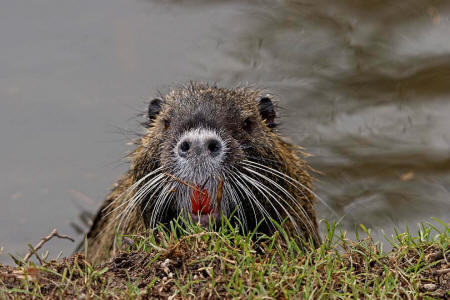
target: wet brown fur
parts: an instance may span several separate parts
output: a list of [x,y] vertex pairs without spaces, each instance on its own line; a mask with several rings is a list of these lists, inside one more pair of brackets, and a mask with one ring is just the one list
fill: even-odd
[[[196,83],[192,83],[188,86],[173,90],[164,97],[165,105],[152,124],[148,126],[147,133],[139,141],[138,148],[129,155],[132,160],[131,169],[117,181],[101,207],[87,236],[88,240],[88,256],[91,260],[99,262],[110,255],[113,250],[113,242],[117,223],[112,222],[122,210],[118,207],[125,199],[115,204],[114,200],[123,195],[132,184],[154,169],[157,163],[163,165],[169,163],[164,153],[171,152],[163,147],[170,147],[165,138],[164,123],[178,103],[194,98],[201,99],[212,99],[220,105],[232,109],[232,105],[236,107],[243,116],[251,116],[255,121],[256,130],[257,134],[253,134],[246,138],[248,143],[254,146],[258,156],[276,162],[276,169],[304,184],[309,190],[303,188],[299,191],[290,185],[284,183],[283,187],[292,194],[311,220],[314,228],[301,227],[305,233],[305,237],[312,237],[316,244],[320,242],[314,208],[314,197],[311,191],[311,178],[308,172],[309,167],[297,154],[303,155],[300,148],[282,140],[277,133],[268,127],[258,113],[257,98],[261,96],[261,91],[253,90],[248,88],[224,89]],[[146,225],[141,208],[138,207],[132,211],[132,216],[127,223],[122,225],[120,234],[132,234],[146,230]],[[234,160],[245,156],[236,144]],[[293,231],[292,225],[288,221],[286,227],[288,231]],[[216,116],[221,119],[227,116]],[[223,114],[227,114],[225,107]],[[224,122],[229,122],[225,118]]]

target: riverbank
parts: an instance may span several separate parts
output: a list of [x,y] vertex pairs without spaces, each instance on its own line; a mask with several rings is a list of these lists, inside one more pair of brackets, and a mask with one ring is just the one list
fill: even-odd
[[384,253],[379,245],[370,238],[370,232],[362,225],[357,240],[346,239],[346,234],[333,225],[328,225],[326,235],[320,248],[314,249],[307,243],[302,245],[287,237],[282,232],[272,237],[263,236],[256,238],[250,234],[242,237],[235,229],[225,227],[215,232],[190,224],[186,230],[174,223],[171,230],[158,229],[152,234],[118,238],[120,250],[104,264],[92,266],[82,253],[71,257],[37,264],[29,263],[25,266],[0,266],[0,299],[24,298],[63,299],[78,298],[84,299],[97,298],[123,299],[128,298],[267,298],[295,298],[314,299],[323,298],[352,299],[373,298],[448,299],[450,295],[450,227],[442,221],[440,229],[430,225],[423,225],[418,233],[398,233],[388,242],[392,244],[392,251]]

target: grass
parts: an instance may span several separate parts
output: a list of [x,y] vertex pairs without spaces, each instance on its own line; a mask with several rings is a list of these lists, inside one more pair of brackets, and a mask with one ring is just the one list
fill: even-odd
[[371,239],[369,230],[362,226],[356,240],[351,240],[334,224],[326,224],[326,231],[323,243],[317,250],[309,243],[293,239],[281,230],[271,237],[252,233],[242,235],[226,221],[215,231],[179,220],[172,222],[169,229],[159,228],[150,233],[117,238],[121,250],[103,264],[92,266],[81,253],[68,258],[47,262],[39,267],[31,263],[26,266],[0,266],[0,299],[21,298],[90,298],[126,299],[131,298],[252,298],[353,299],[450,299],[450,231],[448,223],[440,222],[439,228],[431,224],[424,224],[416,234],[398,233],[389,241],[393,248],[389,253],[383,253],[380,246]]

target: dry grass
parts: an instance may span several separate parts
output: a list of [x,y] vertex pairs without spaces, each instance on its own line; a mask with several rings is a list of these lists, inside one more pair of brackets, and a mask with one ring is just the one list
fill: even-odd
[[441,229],[431,225],[423,225],[417,235],[408,233],[397,234],[391,241],[394,250],[383,254],[379,246],[370,239],[370,233],[362,227],[365,238],[359,238],[355,241],[350,240],[333,225],[328,225],[324,243],[316,250],[310,244],[296,241],[290,238],[282,231],[272,237],[252,235],[243,236],[228,223],[215,232],[192,224],[180,226],[179,222],[173,222],[170,229],[160,228],[152,233],[117,239],[123,241],[120,252],[102,265],[92,266],[81,253],[58,261],[45,262],[41,267],[29,264],[25,267],[0,266],[0,299],[19,298],[79,298],[83,299],[100,298],[120,299],[137,298],[264,298],[345,299],[390,299],[395,298],[408,299],[450,299],[450,230],[448,224],[441,222]]

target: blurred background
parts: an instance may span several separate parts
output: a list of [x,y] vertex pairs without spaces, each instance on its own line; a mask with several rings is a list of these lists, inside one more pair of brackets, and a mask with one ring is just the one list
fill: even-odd
[[[28,243],[34,244],[53,229],[81,240],[88,220],[96,211],[114,182],[128,166],[121,158],[133,148],[128,144],[141,129],[146,103],[159,91],[165,92],[172,86],[192,80],[202,80],[228,87],[244,83],[268,89],[281,100],[281,133],[314,155],[307,160],[318,171],[314,185],[317,193],[335,212],[318,204],[319,218],[340,220],[350,236],[356,225],[362,223],[373,230],[378,240],[392,233],[394,228],[416,230],[419,222],[434,222],[431,217],[450,222],[450,2],[445,0],[285,1],[215,1],[83,0],[71,1],[49,0],[0,0],[0,249],[0,263],[13,263],[6,253],[24,255]],[[54,257],[62,249],[64,255],[70,255],[76,244],[54,239],[45,246]]]

